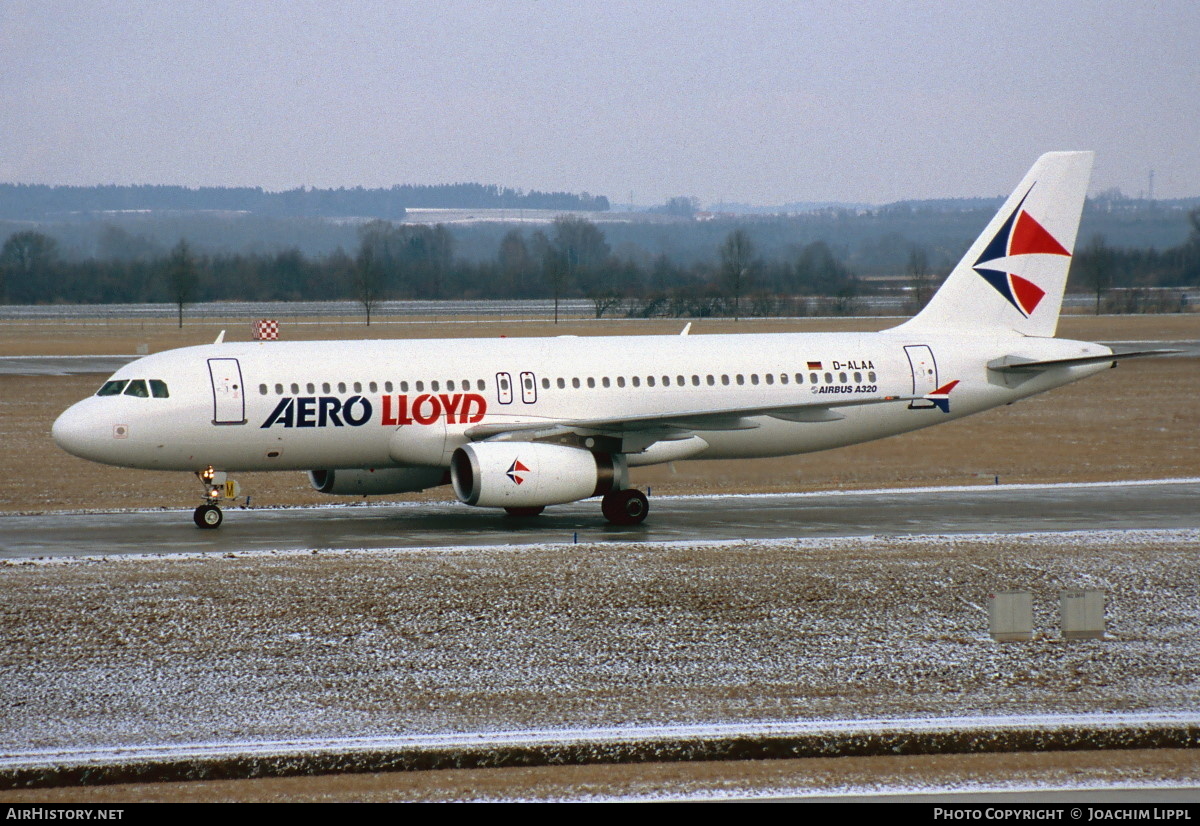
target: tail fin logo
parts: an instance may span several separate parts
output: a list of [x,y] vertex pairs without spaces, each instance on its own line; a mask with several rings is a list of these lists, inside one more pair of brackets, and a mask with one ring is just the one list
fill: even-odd
[[1031,281],[1008,271],[1009,267],[1005,264],[1003,270],[984,266],[1010,257],[1037,254],[1057,255],[1071,257],[1070,253],[1022,206],[1032,190],[1032,185],[973,266],[976,272],[987,281],[1026,318],[1032,314],[1045,295],[1045,291]]

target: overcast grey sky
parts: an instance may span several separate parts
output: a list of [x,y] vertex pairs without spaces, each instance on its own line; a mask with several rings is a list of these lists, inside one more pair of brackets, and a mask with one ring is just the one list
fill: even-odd
[[1098,155],[1092,188],[1144,193],[1151,168],[1157,197],[1200,195],[1200,4],[1193,0],[1142,2],[599,2],[177,2],[0,0],[0,182],[71,184],[124,183],[333,187],[477,181],[532,189],[582,191],[650,204],[675,194],[765,204],[804,200],[885,202],[902,198],[1007,194],[1038,154],[1051,149],[1095,149]]

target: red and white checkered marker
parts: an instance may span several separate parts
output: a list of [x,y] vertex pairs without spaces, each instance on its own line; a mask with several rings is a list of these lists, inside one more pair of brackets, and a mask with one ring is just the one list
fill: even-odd
[[253,322],[253,339],[261,341],[278,339],[278,321],[271,319],[261,319]]

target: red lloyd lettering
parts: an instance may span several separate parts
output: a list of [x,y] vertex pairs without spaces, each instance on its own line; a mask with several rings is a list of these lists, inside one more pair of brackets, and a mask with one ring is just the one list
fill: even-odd
[[382,396],[381,424],[385,426],[409,425],[414,424],[429,425],[444,417],[448,424],[475,423],[481,421],[487,410],[487,400],[477,393],[462,394],[423,394],[415,396],[410,402],[408,395]]

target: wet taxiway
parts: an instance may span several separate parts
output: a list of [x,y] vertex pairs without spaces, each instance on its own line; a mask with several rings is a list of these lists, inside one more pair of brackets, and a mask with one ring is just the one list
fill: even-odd
[[619,528],[604,522],[596,500],[551,508],[540,517],[520,519],[455,503],[419,503],[279,509],[227,509],[224,525],[215,531],[195,528],[190,510],[0,516],[0,558],[267,551],[414,548],[584,542],[652,542],[964,533],[1033,533],[1047,531],[1200,528],[1200,479],[1116,484],[1000,486],[780,495],[651,498],[651,515],[641,527]]

